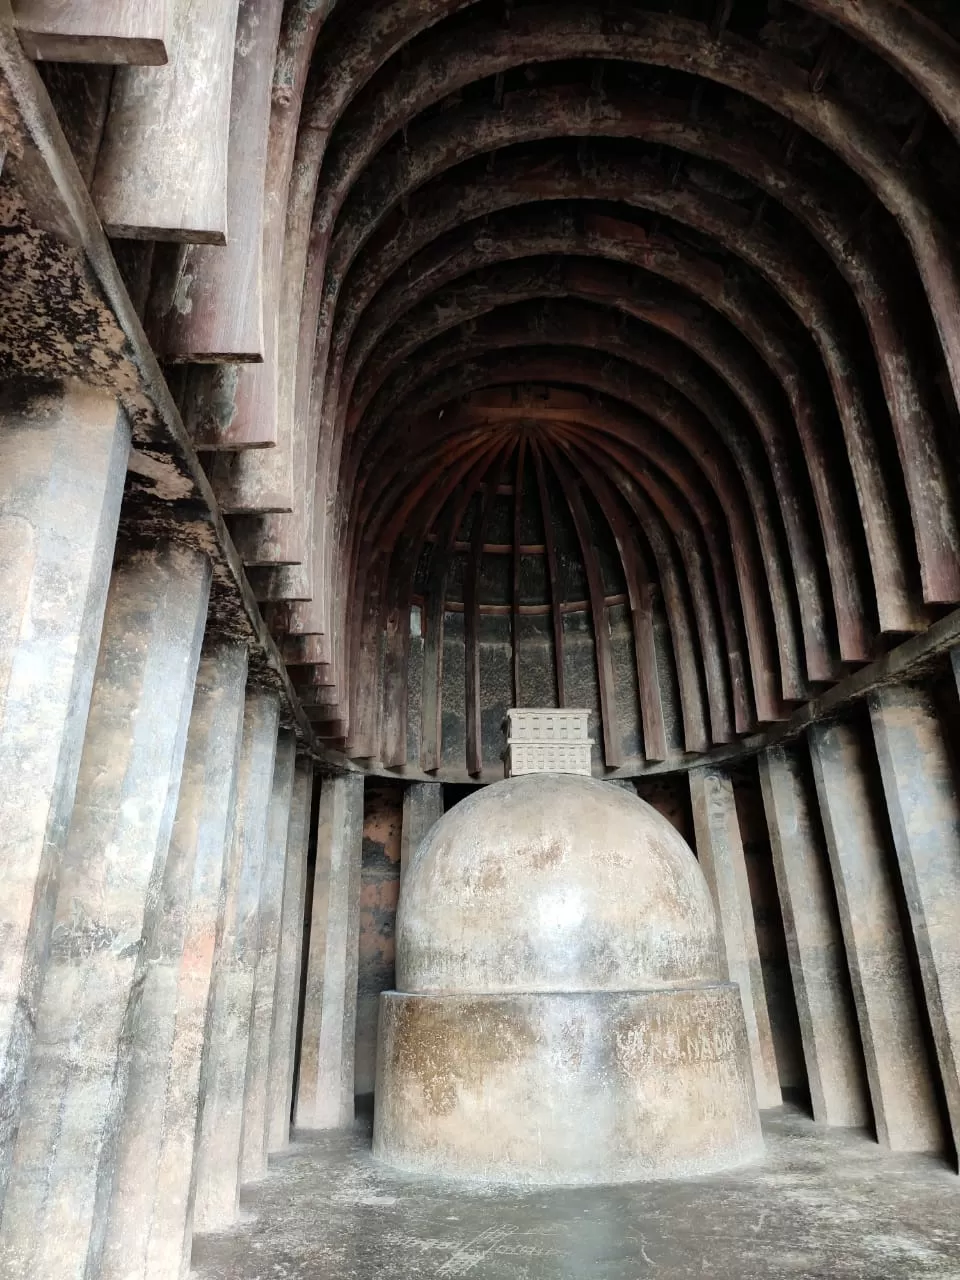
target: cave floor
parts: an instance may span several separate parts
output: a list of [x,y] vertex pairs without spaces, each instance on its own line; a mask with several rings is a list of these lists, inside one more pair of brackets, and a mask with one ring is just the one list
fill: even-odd
[[475,1280],[638,1280],[646,1276],[736,1278],[867,1277],[878,1280],[928,1276],[960,1280],[960,1179],[944,1161],[922,1156],[893,1156],[881,1151],[865,1132],[819,1127],[796,1108],[788,1107],[764,1115],[768,1157],[763,1164],[731,1174],[675,1182],[581,1189],[519,1189],[436,1181],[399,1174],[373,1162],[366,1125],[349,1134],[307,1134],[272,1163],[267,1179],[242,1191],[243,1221],[227,1235],[199,1237],[194,1244],[193,1275],[201,1280],[389,1280],[402,1277],[471,1277]]

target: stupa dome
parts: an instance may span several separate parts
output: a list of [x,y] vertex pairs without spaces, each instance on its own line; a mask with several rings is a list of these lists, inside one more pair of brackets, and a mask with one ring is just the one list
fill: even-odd
[[719,979],[717,920],[709,891],[694,854],[669,822],[631,791],[582,776],[538,775],[487,786],[446,814],[416,852],[407,871],[397,922],[397,988],[404,992],[429,994],[637,990]]
[[537,774],[490,785],[448,813],[424,839],[405,873],[397,916],[397,990],[381,994],[373,1146],[375,1157],[409,1172],[534,1184],[615,1182],[706,1174],[759,1158],[762,1141],[740,988],[720,976],[718,932],[711,895],[694,853],[666,820],[631,791],[583,776]]

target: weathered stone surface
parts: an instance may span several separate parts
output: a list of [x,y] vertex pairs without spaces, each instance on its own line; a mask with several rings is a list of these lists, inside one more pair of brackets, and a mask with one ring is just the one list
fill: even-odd
[[582,776],[534,774],[481,789],[446,814],[415,853],[400,902],[397,930],[397,991],[382,995],[375,1104],[374,1152],[387,1162],[412,1171],[533,1183],[591,1183],[678,1176],[741,1164],[760,1155],[762,1142],[747,1032],[738,985],[721,981],[717,917],[705,879],[692,851],[668,820],[630,791]]
[[295,770],[287,836],[287,858],[284,884],[268,1082],[268,1151],[279,1151],[289,1142],[301,977],[307,864],[314,778],[312,761],[303,760],[298,762]]
[[704,1174],[760,1159],[763,1149],[740,994],[735,983],[655,991],[423,996],[393,992],[382,995],[373,1154],[390,1165],[415,1172],[534,1184],[606,1183]]
[[300,1067],[296,1108],[296,1125],[301,1128],[324,1129],[349,1127],[354,1117],[354,1068],[359,929],[359,895],[362,857],[363,775],[323,779],[320,801],[317,834],[317,850]]
[[222,930],[224,859],[232,837],[248,658],[245,646],[213,642],[204,647],[198,671],[177,809],[161,893],[153,906],[141,1014],[134,1045],[100,1280],[179,1280],[190,1251],[194,1157],[206,1030],[216,946]]
[[171,60],[162,67],[123,67],[118,70],[92,190],[101,220],[111,236],[227,244],[227,166],[233,58],[239,0],[171,0],[173,7],[170,31]]
[[789,1105],[763,1117],[768,1160],[713,1177],[612,1187],[529,1189],[460,1182],[454,1188],[399,1172],[373,1160],[365,1127],[331,1142],[328,1135],[305,1136],[250,1199],[246,1220],[227,1236],[205,1238],[195,1248],[193,1280],[264,1280],[265,1259],[276,1259],[293,1276],[325,1278],[349,1260],[353,1280],[383,1280],[385,1257],[395,1276],[467,1277],[471,1280],[675,1280],[696,1275],[716,1280],[824,1280],[828,1277],[881,1280],[956,1280],[960,1241],[955,1190],[939,1161],[882,1152],[862,1132],[833,1130],[814,1124],[798,1107]]
[[902,876],[955,1147],[960,1151],[960,798],[945,733],[930,693],[919,687],[901,686],[873,693],[870,700],[870,711],[893,838]]
[[129,443],[129,429],[113,397],[76,387],[29,397],[8,391],[0,405],[0,852],[0,1190],[1,1206],[17,1125],[24,1070],[29,1057],[41,984],[47,961],[62,854],[72,810],[108,586]]
[[801,762],[791,750],[773,747],[760,756],[759,769],[788,950],[814,1118],[823,1123],[839,1126],[862,1126],[870,1122],[870,1110],[855,1011],[828,856],[817,823]]
[[189,361],[261,361],[264,357],[264,305],[262,271],[264,195],[271,88],[283,0],[240,0],[234,49],[227,172],[227,245],[193,245],[170,252],[161,286],[156,277],[148,322],[160,359]]
[[112,575],[74,805],[63,861],[49,964],[41,998],[0,1235],[0,1270],[13,1280],[76,1280],[98,1274],[124,1104],[152,939],[147,932],[162,882],[176,806],[211,579],[210,562],[196,552],[167,548],[131,553],[120,560]]
[[221,1230],[233,1221],[237,1212],[245,1082],[253,1003],[254,983],[259,946],[259,909],[268,813],[274,773],[279,708],[276,696],[251,691],[246,702],[232,845],[228,858],[229,875],[225,888],[224,926],[212,997],[203,1106],[198,1138],[194,1231]]
[[403,810],[401,830],[400,873],[401,889],[410,862],[418,847],[432,828],[443,817],[443,789],[440,783],[414,783],[406,788],[403,795]]
[[720,922],[721,947],[727,976],[741,987],[759,1105],[764,1108],[780,1105],[781,1096],[768,1009],[757,943],[756,930],[732,783],[727,775],[715,770],[700,769],[691,771],[689,778],[697,854],[715,901]]
[[525,991],[629,990],[721,976],[714,903],[689,846],[663,817],[635,795],[583,776],[540,774],[511,780],[481,789],[449,811],[414,855],[400,898],[397,922],[397,990],[418,993]]
[[143,65],[164,65],[168,59],[169,18],[173,0],[69,0],[15,0],[13,8],[19,38],[28,56],[46,61]]
[[289,826],[295,762],[296,742],[292,735],[283,732],[278,739],[272,791],[268,813],[259,909],[259,938],[243,1105],[243,1122],[240,1161],[240,1182],[256,1181],[267,1173],[267,1138],[270,1053],[275,1004]]
[[809,740],[815,780],[831,864],[855,1000],[878,1142],[896,1151],[941,1149],[943,1136],[898,907],[895,863],[882,815],[882,799],[874,794],[868,757],[856,728],[836,722],[811,729]]

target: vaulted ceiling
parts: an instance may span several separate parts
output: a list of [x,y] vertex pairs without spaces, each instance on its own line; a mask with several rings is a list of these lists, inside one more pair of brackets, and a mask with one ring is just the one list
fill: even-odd
[[287,4],[275,88],[298,116],[286,228],[301,219],[300,254],[284,251],[283,284],[297,302],[280,310],[281,397],[302,428],[292,452],[300,505],[280,538],[303,548],[284,554],[269,517],[237,517],[235,535],[322,737],[390,767],[492,777],[498,770],[502,710],[515,703],[590,705],[597,710],[597,762],[610,768],[708,750],[782,718],[795,706],[960,600],[957,462],[960,331],[957,212],[960,207],[960,15],[949,1],[906,4],[896,0],[677,0],[542,4],[515,0],[367,0],[336,5],[321,26],[316,3]]

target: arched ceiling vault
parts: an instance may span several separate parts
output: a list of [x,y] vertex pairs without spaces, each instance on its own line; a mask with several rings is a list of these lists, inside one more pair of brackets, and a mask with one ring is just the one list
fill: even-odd
[[[220,490],[237,513],[236,538],[322,736],[390,768],[483,778],[499,772],[499,717],[513,703],[587,704],[597,710],[597,767],[622,768],[706,751],[768,724],[960,601],[958,397],[960,393],[960,286],[956,211],[960,204],[960,50],[956,19],[940,0],[629,0],[604,6],[499,0],[371,0],[334,6],[301,0],[286,7],[274,96],[298,122],[277,171],[291,173],[279,288],[277,457],[220,462]],[[279,496],[268,511],[248,496],[270,466]]]

